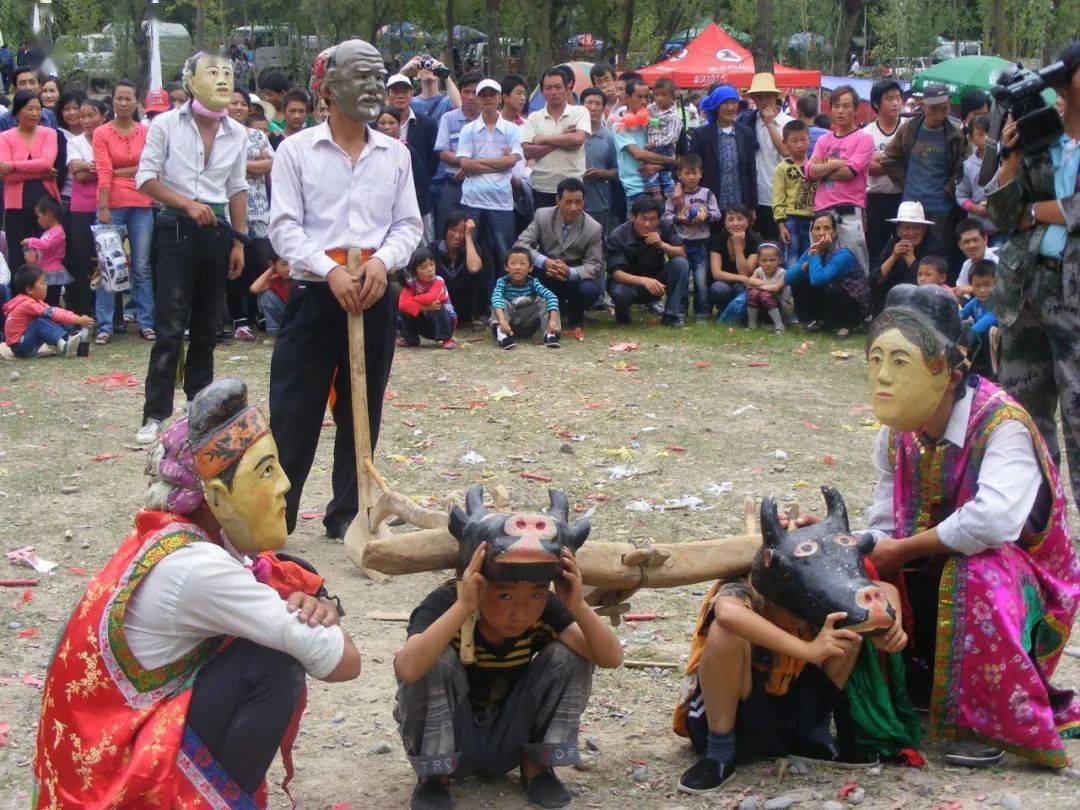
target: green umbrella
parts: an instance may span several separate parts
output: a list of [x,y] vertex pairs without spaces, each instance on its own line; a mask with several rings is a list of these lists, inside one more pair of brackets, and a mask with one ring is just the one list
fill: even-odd
[[[965,91],[972,88],[988,91],[995,85],[1003,70],[1013,65],[1011,61],[995,56],[983,55],[981,56],[960,56],[943,61],[917,74],[912,81],[912,90],[921,91],[926,84],[934,82],[944,83],[949,87],[952,103],[959,104]],[[1055,103],[1056,92],[1050,88],[1040,93],[1046,104],[1051,106]]]

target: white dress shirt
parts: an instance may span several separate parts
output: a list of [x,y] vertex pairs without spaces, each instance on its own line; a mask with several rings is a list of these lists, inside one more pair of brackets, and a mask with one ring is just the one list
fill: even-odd
[[369,127],[365,147],[355,163],[332,139],[328,122],[299,132],[283,141],[277,150],[271,176],[272,192],[269,237],[277,254],[289,261],[293,278],[320,281],[338,264],[326,255],[327,250],[352,247],[371,248],[389,270],[405,266],[422,237],[423,229],[412,176],[410,151],[404,144]]
[[[755,155],[755,164],[759,206],[770,206],[773,198],[773,180],[776,167],[783,158],[782,154],[777,150],[773,142],[768,128],[761,119],[760,115],[755,115],[756,136],[758,145]],[[778,111],[774,119],[778,131],[782,133],[783,127],[793,119],[782,111]]]
[[[1018,420],[1006,420],[994,429],[987,441],[985,453],[979,470],[976,495],[935,527],[942,544],[959,553],[971,555],[1018,540],[1031,512],[1044,480],[1030,433]],[[894,470],[889,461],[889,428],[883,427],[876,439],[873,461],[879,477],[867,515],[868,529],[878,537],[894,537],[896,531],[893,506]],[[972,389],[965,387],[965,395],[953,408],[943,439],[958,447],[964,446],[972,401]]]
[[[972,260],[968,258],[964,262],[962,266],[956,282],[957,287],[970,285],[970,272],[972,264]],[[999,260],[996,249],[991,247],[986,247],[983,259],[989,260],[997,264]]]
[[151,122],[135,179],[136,187],[140,188],[151,179],[161,180],[171,191],[194,200],[209,204],[224,204],[235,194],[247,191],[246,164],[247,130],[229,117],[221,118],[207,162],[203,141],[189,103],[159,115]]
[[261,646],[287,653],[298,660],[313,678],[326,678],[340,662],[344,651],[344,636],[340,627],[310,627],[287,609],[286,603],[274,589],[257,581],[251,571],[222,547],[210,542],[197,542],[169,554],[154,566],[134,593],[125,612],[125,634],[135,659],[146,669],[154,669],[175,661],[207,639],[222,635],[247,639]]

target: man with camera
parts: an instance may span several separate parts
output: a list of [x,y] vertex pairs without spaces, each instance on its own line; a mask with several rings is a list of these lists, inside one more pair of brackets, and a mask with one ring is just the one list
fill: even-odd
[[1010,234],[1007,244],[1001,249],[994,290],[994,307],[1002,332],[1002,385],[1033,416],[1056,462],[1061,461],[1054,418],[1059,402],[1074,501],[1080,502],[1080,282],[1080,194],[1076,194],[1080,151],[1080,41],[1071,42],[1062,53],[1060,65],[1041,72],[1064,100],[1063,133],[1045,149],[1028,152],[1019,134],[1025,129],[1011,115],[1003,128],[1001,141],[1007,152],[994,179],[987,185],[989,214],[999,229]]

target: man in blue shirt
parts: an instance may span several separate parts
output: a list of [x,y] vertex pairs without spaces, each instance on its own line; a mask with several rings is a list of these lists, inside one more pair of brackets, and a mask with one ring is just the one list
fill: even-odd
[[1069,77],[1058,91],[1064,101],[1063,134],[1044,154],[1023,155],[1014,121],[1008,120],[1001,139],[1009,150],[995,178],[987,185],[989,213],[996,226],[1010,237],[998,254],[999,262],[991,301],[1001,329],[1001,384],[1032,415],[1056,462],[1060,462],[1055,415],[1059,405],[1074,501],[1080,502],[1080,303],[1080,195],[1076,192],[1080,162],[1080,41],[1073,41],[1061,54]]
[[[415,78],[420,82],[421,94],[413,98],[411,102],[412,108],[416,115],[423,116],[437,124],[445,113],[460,107],[462,102],[459,90],[441,62],[427,54],[415,56],[402,66],[400,73],[410,78]],[[446,93],[439,93],[439,77],[435,71],[446,72]]]
[[450,214],[461,207],[462,183],[465,177],[457,155],[460,133],[464,126],[478,117],[480,112],[479,102],[476,93],[476,88],[482,77],[477,73],[470,73],[462,77],[460,85],[461,108],[448,110],[439,120],[438,131],[434,146],[440,162],[432,181],[432,200],[435,213],[435,234],[445,234],[445,223]]
[[[36,94],[40,93],[41,78],[37,69],[23,66],[15,69],[13,79],[15,91],[26,90]],[[17,127],[17,121],[14,115],[9,111],[0,116],[0,132]],[[53,111],[43,107],[40,124],[57,130],[57,120]]]

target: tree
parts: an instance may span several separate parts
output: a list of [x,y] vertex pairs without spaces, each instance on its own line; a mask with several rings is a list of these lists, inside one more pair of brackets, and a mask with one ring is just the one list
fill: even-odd
[[751,50],[754,58],[756,72],[773,72],[773,51],[772,0],[758,0],[757,7],[757,15],[753,29]]
[[635,0],[624,0],[624,12],[622,29],[618,45],[618,53],[620,66],[625,62],[629,48],[634,24],[635,4]]
[[840,7],[841,15],[834,43],[832,57],[832,70],[834,75],[841,70],[847,71],[847,58],[851,45],[851,40],[855,33],[859,17],[866,7],[868,0],[840,0]]
[[500,39],[500,14],[501,0],[485,0],[485,17],[487,38],[488,74],[494,76],[501,76],[505,72],[502,45]]

